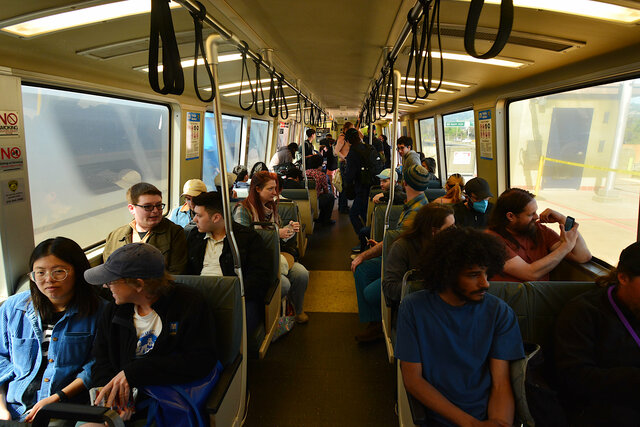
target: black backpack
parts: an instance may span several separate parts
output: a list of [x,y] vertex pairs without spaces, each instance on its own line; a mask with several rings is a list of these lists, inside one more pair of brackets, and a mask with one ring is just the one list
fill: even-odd
[[357,151],[362,160],[362,169],[360,175],[360,183],[368,186],[373,185],[377,185],[379,182],[377,175],[381,173],[384,168],[384,162],[375,148],[371,145],[365,144],[364,143],[360,145],[360,149]]

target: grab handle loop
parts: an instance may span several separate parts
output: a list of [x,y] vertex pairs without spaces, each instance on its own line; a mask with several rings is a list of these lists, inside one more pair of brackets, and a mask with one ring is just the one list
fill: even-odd
[[[150,37],[148,63],[149,65],[149,83],[154,91],[161,94],[172,94],[181,95],[184,90],[184,76],[172,21],[171,13],[168,0],[151,0],[150,27]],[[163,74],[164,87],[160,89],[158,75],[158,51],[160,38],[162,42]]]
[[465,29],[464,42],[465,49],[468,54],[479,59],[488,59],[497,56],[505,46],[510,36],[513,24],[514,12],[513,0],[502,0],[500,7],[500,19],[498,32],[495,41],[489,50],[483,54],[479,54],[475,49],[475,40],[477,28],[482,9],[484,4],[484,0],[471,0]]
[[[257,97],[256,96],[249,72],[247,61],[247,53],[249,48],[246,42],[242,41],[243,46],[239,49],[241,52],[242,59],[241,72],[240,89],[238,99],[239,107],[244,111],[249,111],[253,107]],[[251,97],[251,103],[247,107],[243,106],[242,101],[243,89],[245,74],[249,85]]]
[[[202,102],[207,103],[212,102],[216,94],[216,90],[213,77],[205,51],[203,37],[203,27],[202,23],[206,16],[206,9],[204,5],[197,1],[196,2],[199,8],[199,12],[195,13],[191,13],[194,22],[195,40],[195,48],[193,74],[194,86],[195,92],[197,96]],[[205,99],[200,93],[198,84],[197,71],[199,53],[203,56],[205,69],[208,75],[211,87],[211,95]]]

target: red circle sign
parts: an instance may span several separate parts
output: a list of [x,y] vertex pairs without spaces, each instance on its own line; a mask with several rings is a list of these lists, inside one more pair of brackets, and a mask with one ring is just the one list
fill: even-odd
[[13,147],[10,153],[12,158],[17,159],[21,156],[21,150],[17,147]]
[[10,125],[16,125],[18,121],[18,118],[16,114],[14,113],[9,113],[7,116],[7,123]]

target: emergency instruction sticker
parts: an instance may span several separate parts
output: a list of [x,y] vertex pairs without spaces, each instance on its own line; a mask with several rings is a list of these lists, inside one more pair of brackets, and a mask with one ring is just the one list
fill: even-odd
[[493,160],[492,128],[491,117],[491,110],[483,110],[478,112],[479,132],[480,156],[483,159],[489,160]]
[[24,160],[23,153],[21,148],[17,146],[0,146],[0,171],[6,171],[19,170],[23,168],[23,164]]
[[201,113],[187,112],[186,142],[185,160],[199,159],[201,127],[200,120]]
[[19,111],[0,111],[0,136],[19,136]]
[[9,205],[20,202],[24,202],[25,200],[24,179],[19,178],[17,179],[6,180],[1,182],[4,204]]

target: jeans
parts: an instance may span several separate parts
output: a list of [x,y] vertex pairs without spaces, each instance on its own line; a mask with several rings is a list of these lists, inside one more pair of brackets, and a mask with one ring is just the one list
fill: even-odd
[[381,275],[382,257],[377,257],[365,261],[356,268],[354,275],[357,298],[359,313],[359,318],[361,322],[372,322],[381,321]]
[[349,217],[353,227],[356,234],[359,234],[360,230],[364,227],[367,213],[368,203],[368,192],[357,192],[349,213]]
[[308,285],[309,277],[309,272],[302,264],[295,262],[286,275],[281,275],[282,296],[287,296],[294,308],[296,314],[301,314],[304,310],[303,306],[304,302],[304,296]]

